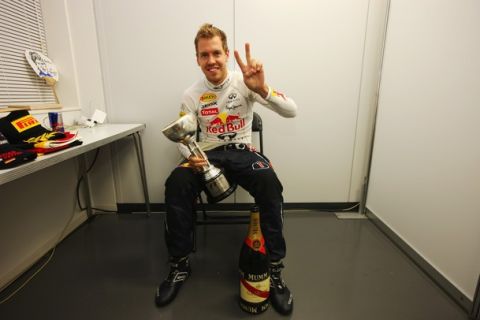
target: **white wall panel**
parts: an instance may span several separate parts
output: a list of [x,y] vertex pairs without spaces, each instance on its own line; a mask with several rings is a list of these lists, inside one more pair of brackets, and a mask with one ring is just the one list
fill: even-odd
[[72,48],[75,68],[79,99],[79,106],[81,106],[83,115],[90,117],[96,109],[104,110],[105,106],[105,102],[103,90],[103,81],[102,77],[95,20],[93,6],[93,0],[75,1],[77,0],[66,0],[66,14],[68,18],[69,36],[68,40],[71,44]]
[[80,106],[76,69],[73,52],[73,47],[71,38],[68,14],[68,4],[66,1],[42,0],[41,3],[43,16],[45,23],[46,34],[49,57],[55,64],[59,71],[59,80],[56,85],[57,92],[60,103],[66,107],[76,107]]
[[[365,157],[361,155],[355,158],[355,153],[363,153],[365,140],[357,139],[359,129],[369,125],[368,121],[358,124],[362,73],[362,68],[367,68],[367,72],[378,73],[378,65],[371,63],[366,67],[363,63],[369,1],[303,0],[299,3],[269,0],[259,1],[248,0],[236,1],[148,1],[122,2],[111,0],[94,0],[109,120],[119,122],[144,122],[148,125],[144,138],[147,171],[152,202],[163,202],[164,182],[179,158],[176,147],[161,134],[161,128],[177,118],[180,98],[183,90],[202,75],[195,61],[193,39],[198,28],[204,22],[213,22],[227,32],[230,48],[238,47],[242,53],[245,40],[251,42],[253,55],[265,63],[267,81],[275,88],[293,97],[299,106],[298,118],[285,119],[260,106],[256,109],[264,117],[266,154],[271,157],[285,187],[285,201],[290,202],[342,202],[359,200]],[[120,155],[116,161],[118,202],[141,202],[142,198],[134,154],[124,154],[120,146],[116,151]],[[374,86],[364,86],[366,96],[375,95]],[[238,197],[227,201],[249,201],[241,192]],[[234,67],[233,55],[229,66]]]
[[466,295],[472,298],[480,268],[480,217],[478,207],[480,192],[480,127],[478,123],[480,114],[480,1],[436,1],[393,0],[391,4],[381,88],[373,158],[367,207]]
[[[184,90],[202,75],[196,63],[194,37],[201,24],[209,22],[219,26],[226,32],[228,37],[233,38],[233,0],[227,1],[178,1],[168,0],[156,1],[146,0],[132,1],[98,0],[95,4],[98,32],[106,92],[107,108],[110,121],[117,122],[139,122],[148,124],[144,136],[144,149],[149,188],[153,202],[163,202],[164,182],[172,169],[180,159],[176,145],[165,138],[161,132],[162,128],[178,117],[181,96]],[[141,202],[143,197],[141,192],[135,153],[122,154],[123,146],[116,151],[121,154],[117,160],[117,178],[118,202]]]
[[244,57],[244,42],[250,42],[252,46],[252,55],[264,62],[267,82],[294,99],[299,106],[298,116],[293,119],[285,119],[260,106],[256,109],[264,117],[266,154],[271,158],[285,187],[285,201],[290,202],[340,202],[349,201],[349,194],[362,64],[368,5],[368,1],[326,1],[304,0],[295,3],[285,0],[243,0],[236,2],[235,21],[236,45]]
[[354,148],[354,157],[352,163],[352,171],[349,196],[350,201],[365,201],[368,169],[372,144],[372,138],[374,127],[376,111],[378,103],[378,92],[381,75],[381,70],[388,14],[389,0],[370,0],[368,12],[367,27],[363,57],[363,65],[357,117],[356,130]]

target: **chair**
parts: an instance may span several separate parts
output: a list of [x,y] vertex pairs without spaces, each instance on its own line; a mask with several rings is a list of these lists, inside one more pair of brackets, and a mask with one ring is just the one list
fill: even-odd
[[[199,220],[196,208],[193,213],[194,215],[194,222],[195,224],[193,230],[193,252],[197,251],[196,250],[196,227],[199,225],[210,225],[217,224],[215,225],[230,224],[249,224],[249,217],[245,216],[231,215],[219,217],[214,217],[207,214],[201,193],[200,191],[197,198],[197,203],[201,208],[202,214],[202,218],[203,219]],[[253,114],[252,127],[252,133],[257,131],[259,139],[259,149],[260,153],[263,153],[263,124],[262,119],[258,113],[254,112]],[[199,128],[197,131],[197,142],[199,138]]]

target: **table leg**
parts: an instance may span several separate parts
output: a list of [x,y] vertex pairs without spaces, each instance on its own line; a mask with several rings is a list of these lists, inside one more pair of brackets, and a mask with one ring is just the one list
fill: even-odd
[[140,172],[143,188],[146,210],[147,214],[150,214],[151,211],[150,204],[146,174],[145,167],[142,142],[141,136],[139,132],[136,132],[132,134],[135,144],[135,146]]
[[87,216],[89,220],[94,215],[93,212],[91,198],[87,168],[86,163],[87,163],[87,159],[86,154],[84,154],[78,157],[79,161],[79,168],[82,175],[83,180],[85,197],[86,202],[86,206]]

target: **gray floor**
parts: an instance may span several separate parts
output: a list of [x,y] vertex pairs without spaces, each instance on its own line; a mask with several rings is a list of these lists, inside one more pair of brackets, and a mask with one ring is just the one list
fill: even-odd
[[[161,310],[154,306],[154,289],[168,271],[166,250],[163,243],[163,214],[157,213],[147,217],[143,215],[102,215],[81,227],[59,245],[52,260],[34,279],[10,300],[0,306],[0,320],[16,319],[118,319],[247,319],[253,317],[240,310],[237,304],[238,287],[237,260],[242,240],[246,233],[247,225],[198,226],[198,251],[191,256],[193,273],[174,302]],[[368,220],[338,220],[332,213],[290,211],[286,214],[285,227],[288,249],[284,277],[294,294],[295,308],[291,317],[282,317],[271,308],[254,319],[261,319],[390,320],[465,320],[469,317],[406,257]]]

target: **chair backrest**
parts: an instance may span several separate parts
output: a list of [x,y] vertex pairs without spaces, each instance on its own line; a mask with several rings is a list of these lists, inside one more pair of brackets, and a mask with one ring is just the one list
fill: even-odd
[[253,113],[252,132],[258,132],[259,136],[260,148],[259,152],[263,153],[263,123],[261,118],[259,114],[255,112]]
[[[263,153],[263,124],[262,119],[258,113],[254,112],[253,113],[252,128],[252,132],[258,132],[259,136],[260,152]],[[199,140],[200,134],[200,130],[201,131],[199,126],[197,126],[196,139],[197,143]]]

